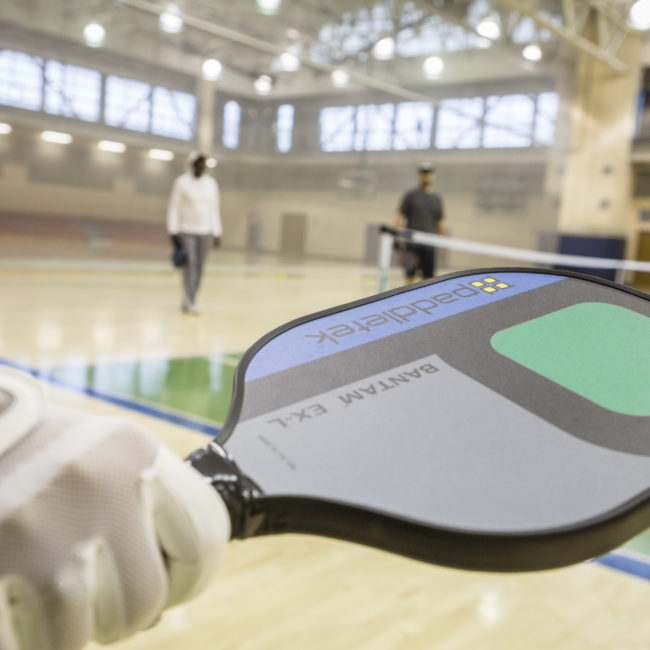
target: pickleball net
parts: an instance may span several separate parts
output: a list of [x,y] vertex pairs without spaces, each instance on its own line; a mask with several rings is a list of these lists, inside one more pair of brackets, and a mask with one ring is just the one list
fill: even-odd
[[519,262],[519,266],[526,266],[559,269],[570,269],[586,273],[593,269],[614,271],[615,281],[620,284],[625,284],[627,272],[650,273],[650,262],[557,253],[518,248],[480,242],[408,229],[397,229],[382,225],[380,228],[378,262],[379,291],[385,291],[388,287],[389,276],[393,257],[394,243],[408,243],[473,254],[480,257],[491,258],[489,265],[493,265],[494,258]]

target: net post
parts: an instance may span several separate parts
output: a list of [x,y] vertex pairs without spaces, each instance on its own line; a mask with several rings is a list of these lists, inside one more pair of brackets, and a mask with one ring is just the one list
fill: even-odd
[[386,291],[388,287],[388,282],[393,243],[393,235],[390,229],[385,226],[380,227],[378,262],[379,266],[379,279],[378,292]]

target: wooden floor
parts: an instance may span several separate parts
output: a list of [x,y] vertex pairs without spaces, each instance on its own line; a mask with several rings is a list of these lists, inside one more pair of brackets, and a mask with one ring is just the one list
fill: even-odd
[[[441,569],[347,543],[301,536],[288,536],[231,543],[223,568],[211,588],[194,602],[166,613],[159,626],[115,647],[121,650],[304,650],[330,649],[385,650],[399,649],[510,650],[554,649],[559,650],[617,650],[650,649],[650,583],[594,564],[535,574],[502,576]],[[35,271],[17,269],[0,271],[0,358],[39,368],[75,360],[88,362],[242,352],[262,334],[289,319],[374,292],[374,283],[357,271],[329,269],[321,273],[214,273],[207,275],[201,297],[202,317],[192,318],[179,313],[179,281],[172,273],[65,271]],[[121,413],[149,427],[181,456],[207,441],[204,435],[50,384],[45,388],[53,401],[101,413]]]

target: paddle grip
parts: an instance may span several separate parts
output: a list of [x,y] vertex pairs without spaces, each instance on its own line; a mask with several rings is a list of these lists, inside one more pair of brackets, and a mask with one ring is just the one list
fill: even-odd
[[255,508],[255,499],[262,494],[261,489],[248,477],[244,474],[229,454],[222,447],[211,441],[206,447],[194,451],[187,460],[193,467],[206,477],[222,498],[226,505],[231,519],[231,539],[238,538],[242,539],[255,535],[264,521],[264,515]]

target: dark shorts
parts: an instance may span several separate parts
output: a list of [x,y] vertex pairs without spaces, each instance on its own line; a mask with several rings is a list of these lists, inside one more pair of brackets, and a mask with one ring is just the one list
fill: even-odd
[[420,246],[413,244],[408,244],[406,248],[406,252],[403,265],[406,277],[414,277],[419,271],[424,279],[433,278],[435,271],[435,249],[427,246]]

